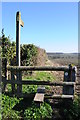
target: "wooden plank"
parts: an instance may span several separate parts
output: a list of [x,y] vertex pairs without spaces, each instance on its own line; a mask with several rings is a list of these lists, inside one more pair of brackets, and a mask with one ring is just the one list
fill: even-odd
[[69,85],[73,86],[77,83],[73,82],[57,82],[43,81],[39,81],[33,80],[35,81],[27,80],[28,81],[24,80],[20,81],[14,80],[16,81],[6,80],[8,81],[4,80],[1,80],[5,83],[10,84],[18,84],[31,85],[43,85],[56,86],[69,86]]
[[36,93],[35,98],[34,96],[34,101],[37,102],[44,102],[44,93]]
[[75,87],[70,85],[63,87],[63,94],[66,95],[74,95]]
[[15,71],[13,70],[20,71],[69,71],[69,68],[67,67],[60,67],[46,66],[41,67],[43,66],[8,66],[7,69],[11,71]]

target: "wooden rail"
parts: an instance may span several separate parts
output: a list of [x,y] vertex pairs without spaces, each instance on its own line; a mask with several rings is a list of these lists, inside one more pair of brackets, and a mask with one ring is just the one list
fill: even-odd
[[75,84],[75,82],[56,82],[44,81],[30,80],[24,80],[20,81],[14,80],[15,81],[9,80],[2,80],[4,83],[9,84],[16,84],[23,85],[21,84],[26,85],[42,85],[55,86],[74,86]]
[[[74,99],[74,96],[72,95],[51,95],[45,94],[44,97],[44,99]],[[35,95],[35,93],[18,93],[20,94],[15,93],[15,96],[23,98],[21,97],[29,99],[27,98],[29,98],[33,99]],[[8,95],[12,97],[14,95],[11,93],[6,93],[6,95]]]
[[68,67],[56,67],[46,66],[42,67],[36,66],[9,66],[8,65],[7,70],[14,71],[69,71],[71,69]]
[[74,98],[73,95],[55,95],[51,96],[45,96],[45,99],[73,99]]

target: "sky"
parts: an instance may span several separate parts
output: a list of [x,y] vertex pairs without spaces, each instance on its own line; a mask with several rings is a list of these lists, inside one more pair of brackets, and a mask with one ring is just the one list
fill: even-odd
[[23,44],[33,44],[40,47],[41,48],[45,49],[48,52],[62,52],[67,53],[78,52],[78,3],[76,2],[47,2],[25,2],[21,3],[17,2],[3,2],[2,5],[2,28],[4,28],[4,31],[6,36],[10,36],[11,40],[12,41],[16,41],[16,12],[19,11],[21,12],[21,17],[24,22],[24,27],[21,27],[21,36],[20,43]]

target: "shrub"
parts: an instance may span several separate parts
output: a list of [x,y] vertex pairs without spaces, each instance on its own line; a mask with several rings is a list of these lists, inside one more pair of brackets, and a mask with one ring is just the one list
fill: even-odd
[[9,119],[13,118],[17,119],[20,118],[20,115],[18,111],[13,110],[13,108],[18,102],[19,104],[20,99],[16,99],[18,98],[14,97],[15,98],[7,96],[3,94],[2,95],[2,107],[1,108],[2,118],[4,119],[8,118],[6,119],[11,118]]
[[80,97],[76,96],[73,102],[73,104],[71,104],[69,109],[67,110],[68,109],[64,109],[64,114],[66,118],[66,120],[68,119],[69,120],[80,120]]
[[36,93],[37,91],[37,85],[23,85],[23,89],[22,87],[23,91],[23,93]]
[[25,117],[24,115],[24,120],[38,120],[50,118],[52,117],[52,109],[50,105],[45,102],[40,106],[40,109],[36,104],[32,103],[32,106],[26,109],[24,113]]
[[33,65],[34,60],[34,56],[36,56],[37,52],[37,48],[34,46],[36,45],[30,44],[26,45],[21,46],[21,65],[25,66],[32,65]]

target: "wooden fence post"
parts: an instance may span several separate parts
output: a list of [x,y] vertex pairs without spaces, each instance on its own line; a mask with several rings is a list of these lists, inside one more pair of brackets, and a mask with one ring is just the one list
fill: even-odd
[[[20,71],[18,71],[17,76],[17,81],[20,81],[18,82],[22,81],[22,72]],[[22,92],[22,85],[17,85],[17,94],[23,93]]]
[[[14,81],[15,80],[14,71],[11,71],[11,80]],[[14,95],[15,91],[15,84],[12,84],[12,92]]]
[[[73,71],[71,64],[69,66],[69,71],[67,72],[66,70],[64,73],[64,82],[75,82],[75,68]],[[67,86],[63,86],[63,94],[66,95],[74,95],[75,87],[74,85],[69,85]]]
[[[4,79],[7,80],[7,59],[5,57],[4,62],[4,66],[1,67],[4,67]],[[3,88],[3,90],[1,91],[5,92],[6,87],[6,83],[4,83]]]

